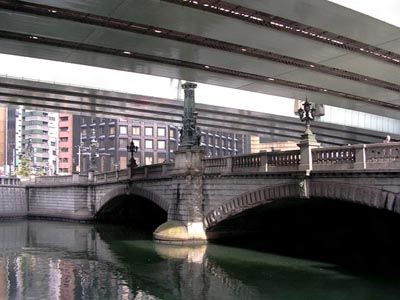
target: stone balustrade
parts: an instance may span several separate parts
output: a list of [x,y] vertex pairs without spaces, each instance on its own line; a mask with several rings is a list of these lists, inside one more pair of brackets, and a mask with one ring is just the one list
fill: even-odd
[[[367,169],[400,169],[400,143],[395,143],[363,144],[321,148],[315,148],[311,150],[312,162],[312,170],[317,171]],[[298,171],[301,161],[300,150],[291,150],[289,151],[282,151],[262,152],[254,154],[209,158],[203,159],[203,168],[204,174],[222,174],[258,172],[285,172]],[[122,181],[132,179],[148,179],[164,177],[170,175],[169,171],[174,166],[173,162],[160,164],[148,165],[134,168],[132,174],[130,169],[125,169],[103,173],[94,174],[94,183],[105,183]],[[88,175],[73,174],[69,176],[56,176],[36,177],[32,183],[46,185],[73,184],[84,184],[88,183]],[[0,178],[0,184],[19,184],[19,179],[7,178]]]
[[83,184],[87,184],[88,182],[88,175],[74,174],[73,175],[61,176],[43,176],[37,177],[30,181],[30,184],[47,185],[58,185]]
[[264,152],[260,153],[247,155],[243,155],[235,156],[231,157],[232,161],[232,170],[235,171],[240,170],[259,171],[263,169],[262,167],[263,165],[265,169],[266,158],[266,156]]
[[400,158],[400,143],[396,142],[397,143],[388,143],[370,144],[366,145],[366,161],[369,162],[379,162],[392,161]]
[[214,158],[208,158],[203,160],[203,165],[204,171],[206,174],[219,173],[224,170],[226,170],[228,165],[228,161],[229,157],[218,157]]
[[[355,164],[356,160],[356,146],[337,146],[339,147],[319,148],[312,149],[312,164],[313,170],[325,170],[334,168],[335,169],[352,169],[356,168]],[[356,145],[359,147],[364,145]]]
[[21,183],[21,182],[20,178],[14,177],[0,177],[0,185],[13,185],[11,186],[20,185]]
[[292,150],[288,151],[277,151],[269,152],[267,155],[267,171],[271,172],[274,171],[293,171],[297,170],[300,163],[300,151],[298,150]]
[[365,163],[367,169],[396,169],[400,168],[400,145],[399,141],[394,143],[387,143],[371,144],[365,145]]
[[[400,168],[400,143],[396,143],[362,144],[343,146],[320,148],[315,148],[311,150],[312,160],[312,170],[319,171],[331,170],[374,169],[396,169]],[[300,150],[291,150],[289,151],[281,151],[263,152],[255,154],[227,157],[207,158],[203,160],[204,174],[222,174],[244,172],[283,172],[298,171],[301,161]]]
[[147,165],[139,167],[133,169],[132,174],[132,178],[135,179],[144,179],[159,178],[163,176],[166,176],[170,167],[174,165],[173,164],[167,163],[163,163],[161,164]]

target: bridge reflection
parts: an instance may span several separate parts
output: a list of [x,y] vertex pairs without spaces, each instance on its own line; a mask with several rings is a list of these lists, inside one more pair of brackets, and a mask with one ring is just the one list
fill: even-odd
[[103,225],[99,226],[84,224],[37,221],[0,222],[0,295],[4,299],[78,299],[280,299],[296,299],[302,295],[307,295],[307,299],[321,299],[321,290],[327,285],[335,289],[335,295],[347,295],[352,291],[352,299],[363,299],[364,283],[356,281],[354,275],[342,273],[338,267],[328,264],[288,258],[260,252],[215,245],[187,246],[183,247],[154,243],[149,235],[119,226]]

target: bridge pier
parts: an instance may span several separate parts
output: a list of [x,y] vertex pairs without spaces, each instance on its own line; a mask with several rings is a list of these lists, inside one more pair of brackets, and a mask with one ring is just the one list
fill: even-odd
[[171,171],[171,175],[176,183],[176,189],[168,213],[168,221],[157,228],[152,236],[158,241],[168,243],[205,243],[207,240],[203,223],[204,214],[203,199],[203,164],[202,160],[205,155],[204,150],[198,149],[193,149],[189,150],[177,150],[175,157],[175,166]]

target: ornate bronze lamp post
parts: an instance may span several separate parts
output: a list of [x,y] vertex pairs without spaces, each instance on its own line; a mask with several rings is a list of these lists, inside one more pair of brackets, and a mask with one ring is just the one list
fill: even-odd
[[130,154],[130,157],[128,165],[131,169],[134,168],[138,166],[135,159],[134,158],[134,152],[135,154],[138,150],[138,146],[135,146],[134,141],[133,143],[133,139],[128,146],[127,144],[127,150]]
[[305,170],[308,175],[312,168],[312,153],[311,149],[319,147],[321,145],[317,142],[316,137],[312,132],[310,128],[310,121],[314,120],[314,114],[315,110],[310,102],[309,103],[307,98],[303,105],[304,109],[300,108],[298,111],[300,120],[306,124],[306,131],[302,134],[301,139],[298,145],[300,149],[300,153],[301,161],[299,166],[299,170]]
[[92,129],[92,138],[89,147],[90,162],[89,166],[89,170],[91,171],[95,171],[97,168],[97,158],[99,155],[98,150],[99,148],[99,144],[96,139],[95,134],[95,129]]
[[305,134],[310,134],[312,133],[310,129],[310,121],[314,120],[314,116],[315,108],[313,108],[311,103],[307,101],[309,100],[306,97],[306,100],[304,104],[303,105],[304,109],[300,108],[298,111],[300,120],[306,124],[306,129]]
[[184,90],[185,97],[184,98],[184,115],[182,116],[183,126],[180,131],[180,139],[179,150],[184,150],[197,149],[200,147],[201,135],[201,131],[197,124],[197,113],[195,107],[195,102],[194,91],[198,84],[187,82],[181,86]]

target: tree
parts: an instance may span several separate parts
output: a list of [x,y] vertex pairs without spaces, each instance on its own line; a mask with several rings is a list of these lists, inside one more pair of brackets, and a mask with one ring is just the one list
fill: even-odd
[[18,169],[16,173],[19,175],[26,177],[30,176],[32,174],[32,170],[31,165],[32,167],[31,158],[28,156],[23,156],[20,161],[20,164]]

